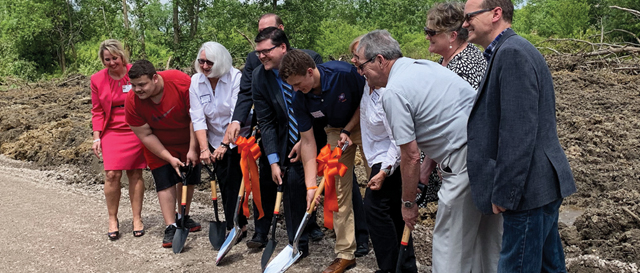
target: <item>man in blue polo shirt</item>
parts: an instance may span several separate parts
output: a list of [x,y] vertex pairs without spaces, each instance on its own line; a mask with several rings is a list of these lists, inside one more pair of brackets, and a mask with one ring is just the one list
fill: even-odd
[[[280,77],[288,83],[297,91],[293,99],[294,111],[301,137],[300,155],[304,164],[305,182],[308,189],[316,186],[317,165],[316,161],[317,151],[316,143],[312,129],[314,122],[326,121],[325,130],[327,134],[327,142],[333,146],[342,146],[347,140],[349,144],[361,145],[359,123],[359,106],[365,84],[365,80],[352,65],[344,62],[334,61],[316,65],[308,54],[298,50],[290,50],[283,58],[280,67]],[[352,198],[353,169],[355,156],[355,145],[349,145],[339,161],[348,167],[347,173],[341,178],[337,179],[335,187],[339,211],[333,213],[333,219],[336,235],[336,243],[335,250],[337,257],[334,261],[324,272],[342,272],[356,265],[354,252],[356,247]],[[307,200],[308,206],[316,190],[308,190]]]

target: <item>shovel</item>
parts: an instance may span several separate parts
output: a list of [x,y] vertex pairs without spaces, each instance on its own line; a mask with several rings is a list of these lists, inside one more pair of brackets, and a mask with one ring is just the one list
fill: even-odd
[[292,265],[302,256],[302,252],[298,248],[298,243],[303,231],[311,216],[311,213],[314,211],[317,197],[321,194],[324,189],[325,178],[323,178],[312,200],[311,204],[309,208],[305,214],[297,230],[296,234],[294,238],[293,245],[287,245],[268,265],[264,271],[266,273],[277,273],[284,272]]
[[411,230],[406,226],[405,225],[401,241],[401,244],[398,255],[398,260],[396,266],[396,273],[402,273],[401,265],[404,260],[405,253],[407,252],[408,244],[410,238],[411,232]]
[[[270,239],[266,246],[261,259],[261,263],[262,271],[264,272],[269,261],[275,249],[277,242],[275,238],[277,222],[279,213],[279,209],[282,198],[283,192],[283,187],[281,183],[277,189],[276,204],[275,202],[274,212],[272,220],[272,225],[271,232],[272,234]],[[286,167],[284,172],[286,176]]]
[[211,169],[207,164],[203,164],[209,174],[210,178],[211,188],[211,197],[213,204],[215,215],[215,221],[210,221],[209,230],[209,240],[214,250],[219,250],[224,242],[226,229],[226,222],[222,222],[219,220],[218,213],[217,192],[215,174],[215,165],[212,164]]
[[242,179],[240,189],[238,194],[238,198],[234,212],[234,226],[227,236],[217,256],[216,261],[216,267],[219,263],[225,256],[235,244],[238,239],[241,235],[242,231],[238,223],[238,215],[239,211],[242,201],[244,193],[244,179]]
[[183,184],[182,188],[181,203],[181,214],[182,212],[181,228],[177,228],[177,229],[172,242],[172,248],[174,253],[180,253],[183,249],[187,237],[189,232],[189,229],[185,227],[186,210],[187,194],[187,177],[191,170],[192,166],[190,165],[188,166],[180,167],[180,174],[182,178],[182,182]]

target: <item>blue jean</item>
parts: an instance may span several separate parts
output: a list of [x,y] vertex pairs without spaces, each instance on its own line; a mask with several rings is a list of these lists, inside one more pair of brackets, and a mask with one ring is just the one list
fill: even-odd
[[504,224],[504,230],[502,244],[498,266],[498,273],[511,273],[518,272],[522,273],[535,272],[566,272],[564,253],[562,244],[558,230],[558,211],[563,199],[562,198],[535,209],[520,211],[507,211],[503,213]]

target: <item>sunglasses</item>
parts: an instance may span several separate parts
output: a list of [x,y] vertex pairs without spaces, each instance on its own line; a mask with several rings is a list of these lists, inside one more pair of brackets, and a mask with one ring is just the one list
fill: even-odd
[[427,27],[424,27],[424,34],[429,36],[432,37],[441,32],[439,32],[435,30],[431,29]]
[[486,12],[491,11],[496,8],[487,8],[489,9],[484,9],[480,10],[465,14],[463,23],[464,22],[470,23],[468,22],[474,17],[482,13]]
[[274,49],[280,45],[276,45],[272,47],[271,48],[258,51],[255,51],[256,56],[260,57],[261,54],[267,55],[268,54]]
[[375,56],[371,58],[365,62],[357,66],[358,69],[362,71],[364,69],[364,65],[368,63],[373,61],[378,56]]
[[213,66],[214,64],[214,62],[204,59],[199,59],[197,60],[200,65],[202,65],[206,63],[209,66]]

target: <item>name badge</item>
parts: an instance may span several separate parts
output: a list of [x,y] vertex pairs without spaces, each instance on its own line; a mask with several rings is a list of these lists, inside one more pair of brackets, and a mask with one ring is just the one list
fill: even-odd
[[321,118],[325,116],[322,112],[323,111],[317,110],[319,111],[311,112],[311,115],[315,118]]
[[132,85],[129,84],[127,85],[122,86],[122,91],[123,93],[127,93],[132,89]]
[[202,104],[209,103],[211,100],[211,95],[209,94],[205,94],[207,95],[201,95],[200,97],[200,101]]

